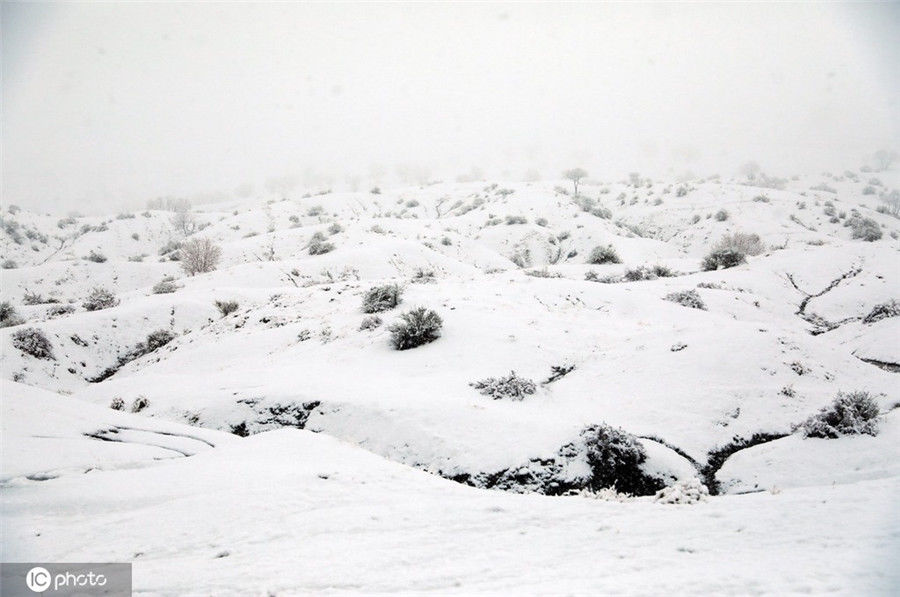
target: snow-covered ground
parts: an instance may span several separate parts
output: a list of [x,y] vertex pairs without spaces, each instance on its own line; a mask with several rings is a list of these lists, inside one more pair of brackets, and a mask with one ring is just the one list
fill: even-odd
[[[3,561],[133,561],[137,594],[261,594],[429,592],[558,594],[767,593],[888,594],[897,590],[898,537],[900,317],[866,318],[875,307],[900,297],[900,219],[878,211],[878,195],[862,193],[870,177],[798,177],[779,190],[715,180],[633,187],[620,183],[582,185],[583,199],[560,191],[561,182],[437,184],[419,188],[238,201],[195,208],[196,237],[210,238],[223,249],[218,270],[189,277],[159,249],[184,237],[164,210],[100,218],[4,212],[0,248],[16,267],[2,270],[2,294],[24,322],[1,329]],[[699,478],[716,494],[691,504],[665,504],[651,495],[628,498],[583,487],[589,468],[578,434],[603,422],[631,434],[647,454],[640,472],[676,488]],[[834,401],[837,392],[868,392],[879,408],[878,435],[807,438],[794,427]],[[408,351],[393,350],[388,326],[418,305],[436,311],[443,321],[440,339]],[[735,268],[703,272],[699,264],[724,234],[757,233],[766,249]],[[382,325],[361,331],[363,293],[387,282],[403,286],[401,305],[380,314]],[[469,384],[512,372],[535,382],[537,390],[520,401],[490,399]],[[13,335],[37,327],[50,342],[54,359],[38,359],[13,346]],[[591,281],[658,264],[678,275],[616,284]],[[113,290],[119,304],[89,312],[81,304],[96,285]],[[851,236],[853,215],[873,220],[882,237],[870,243]],[[167,330],[175,339],[134,359],[135,347],[156,330]],[[586,264],[593,248],[612,244],[622,264]],[[664,299],[685,290],[696,290],[706,309],[693,309]],[[308,245],[318,231],[336,248],[311,256]],[[142,396],[148,404],[134,415],[109,408],[118,397],[127,409]],[[176,278],[174,293],[152,292],[164,275]],[[231,300],[239,307],[223,317],[214,302]],[[898,184],[883,172],[879,192]],[[107,258],[101,263],[83,259],[93,251]]]

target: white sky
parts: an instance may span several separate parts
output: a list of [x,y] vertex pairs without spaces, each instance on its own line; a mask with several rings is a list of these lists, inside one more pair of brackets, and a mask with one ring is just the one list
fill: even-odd
[[260,193],[267,178],[290,175],[312,184],[346,187],[351,177],[396,176],[398,164],[448,180],[477,166],[494,178],[521,179],[529,168],[554,178],[563,167],[584,166],[593,176],[618,178],[635,169],[650,175],[685,172],[733,174],[741,163],[754,158],[771,174],[860,167],[866,155],[881,147],[899,146],[900,8],[897,4],[810,5],[788,4],[219,4],[161,3],[2,4],[2,190],[4,203],[51,209],[138,205],[155,196],[226,192],[248,182]]

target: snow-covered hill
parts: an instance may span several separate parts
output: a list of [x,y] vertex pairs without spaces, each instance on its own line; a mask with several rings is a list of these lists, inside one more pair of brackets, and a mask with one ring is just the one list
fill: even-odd
[[[437,184],[420,188],[239,201],[196,208],[187,226],[176,226],[172,212],[154,211],[105,218],[49,216],[14,210],[2,214],[2,295],[22,322],[1,329],[4,433],[2,473],[9,556],[135,561],[136,585],[151,593],[271,591],[288,594],[319,590],[589,593],[869,591],[886,590],[890,582],[878,560],[897,548],[898,521],[888,507],[898,481],[900,317],[870,315],[900,296],[900,219],[877,208],[888,186],[854,176],[797,177],[776,190],[732,181],[585,184],[577,198],[561,182]],[[636,473],[673,487],[699,477],[716,495],[698,506],[664,506],[647,497],[611,503],[582,497],[596,492],[584,430],[603,423],[623,430],[647,456]],[[878,406],[878,435],[807,438],[795,427],[833,402],[838,392],[866,392]],[[410,350],[394,350],[389,327],[407,310],[421,305],[444,320],[438,340]],[[757,234],[760,251],[736,267],[702,272],[701,261],[725,235]],[[175,257],[179,241],[209,238],[223,250],[217,270],[188,277]],[[377,315],[382,324],[363,330],[363,295],[375,285],[400,284],[402,303]],[[511,373],[536,384],[523,400],[491,399],[471,384]],[[17,347],[16,335],[34,327],[48,339],[53,358],[38,358]],[[115,293],[117,305],[89,312],[82,303],[98,285]],[[37,515],[43,508],[84,502],[91,519]],[[588,264],[593,249],[612,245],[621,263]],[[797,576],[780,555],[807,538]],[[826,555],[836,544],[871,554],[853,562]],[[80,541],[99,527],[111,533],[102,549]],[[309,564],[287,574],[266,552]],[[762,579],[743,558],[767,561],[775,572]],[[666,299],[693,290],[702,310]],[[632,281],[641,266],[672,275]],[[469,546],[493,533],[495,544],[480,554]],[[181,582],[168,575],[180,565],[197,574]],[[139,400],[137,415],[108,408],[118,398],[126,409]],[[237,308],[223,316],[215,301],[235,301]],[[312,255],[315,242],[333,244],[331,251]],[[169,275],[174,292],[153,291]],[[159,347],[148,335],[168,331]],[[512,496],[510,492],[578,495]]]

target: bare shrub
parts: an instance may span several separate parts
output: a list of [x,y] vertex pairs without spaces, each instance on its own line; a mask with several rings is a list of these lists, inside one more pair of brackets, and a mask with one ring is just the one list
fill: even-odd
[[713,250],[716,251],[726,249],[753,256],[759,255],[765,252],[766,248],[758,235],[754,233],[734,232],[735,233],[725,235],[714,245]]
[[221,248],[217,245],[207,238],[195,238],[183,243],[178,251],[180,255],[180,259],[183,270],[189,275],[193,276],[199,273],[207,273],[216,269],[221,257]]
[[220,312],[222,317],[226,317],[230,314],[236,311],[239,307],[239,303],[235,301],[222,301],[216,300],[215,305]]

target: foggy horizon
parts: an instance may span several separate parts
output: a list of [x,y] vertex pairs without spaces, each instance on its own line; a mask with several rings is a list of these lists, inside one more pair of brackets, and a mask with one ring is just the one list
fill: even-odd
[[493,179],[558,178],[563,168],[584,167],[595,179],[622,179],[632,170],[654,177],[733,175],[751,159],[774,176],[858,168],[879,148],[895,149],[900,133],[897,102],[899,50],[893,39],[900,13],[897,5],[614,5],[158,4],[4,4],[2,8],[3,34],[2,194],[4,203],[43,210],[132,208],[158,196],[231,198],[238,194],[264,195],[278,180],[296,183],[297,191],[452,179],[474,172]]

